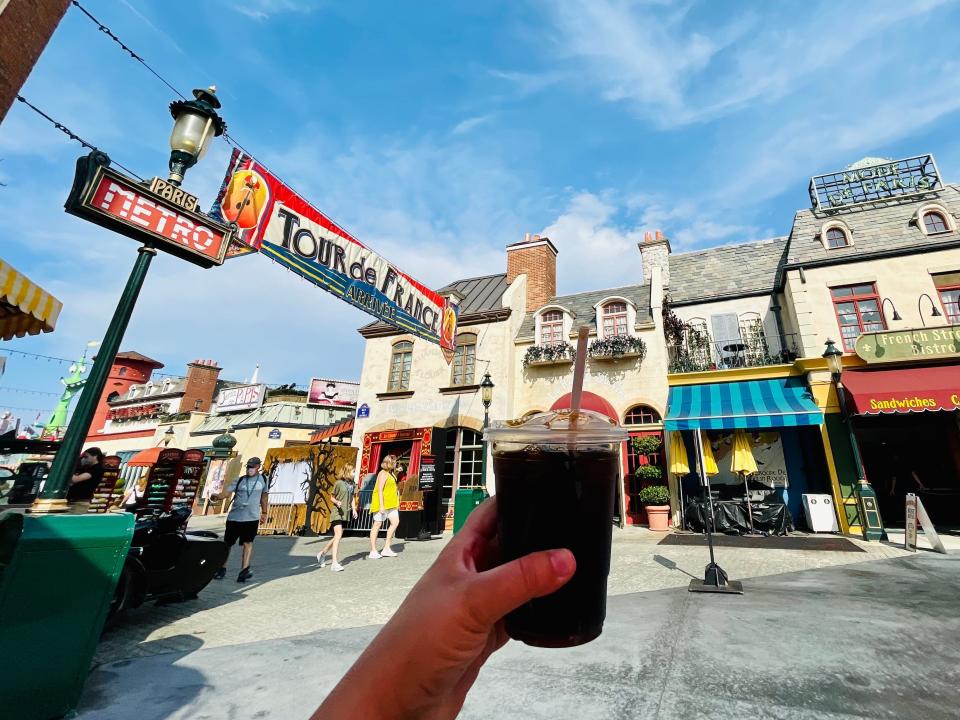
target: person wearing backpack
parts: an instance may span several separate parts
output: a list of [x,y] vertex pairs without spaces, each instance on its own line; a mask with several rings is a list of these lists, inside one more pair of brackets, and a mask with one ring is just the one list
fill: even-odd
[[231,546],[239,541],[242,549],[241,569],[236,582],[244,582],[253,576],[250,564],[252,559],[253,543],[258,531],[260,522],[266,519],[269,506],[269,486],[267,480],[260,471],[261,461],[258,457],[251,457],[246,464],[246,474],[230,483],[222,494],[212,494],[211,499],[215,502],[219,502],[229,494],[233,493],[233,500],[227,519],[224,540],[229,551],[223,565],[214,576],[214,579],[224,579]]
[[339,572],[344,569],[338,560],[339,543],[342,537],[344,526],[350,522],[356,515],[355,503],[359,500],[356,491],[356,486],[353,480],[354,465],[346,465],[341,471],[339,478],[332,488],[330,495],[331,505],[330,526],[334,535],[323,547],[317,555],[317,560],[321,568],[326,566],[326,555],[329,550],[332,557],[331,571]]

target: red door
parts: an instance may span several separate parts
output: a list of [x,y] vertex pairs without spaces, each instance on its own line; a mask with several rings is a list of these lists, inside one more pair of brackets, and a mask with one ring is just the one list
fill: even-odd
[[[665,455],[663,448],[663,432],[655,430],[647,431],[633,431],[629,433],[631,439],[637,437],[654,437],[660,440],[660,447],[657,451],[646,454],[641,454],[635,449],[632,442],[627,441],[627,451],[625,455],[624,480],[624,489],[627,511],[626,523],[632,525],[637,525],[647,523],[645,513],[637,498],[641,488],[656,484],[665,484],[666,478],[664,463]],[[642,465],[651,465],[660,469],[660,479],[648,478],[641,478],[636,475],[637,468]]]

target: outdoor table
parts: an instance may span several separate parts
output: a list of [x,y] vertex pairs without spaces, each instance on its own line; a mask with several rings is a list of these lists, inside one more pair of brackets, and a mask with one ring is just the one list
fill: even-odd
[[735,343],[721,347],[724,352],[732,354],[732,367],[742,367],[745,363],[745,358],[744,353],[746,349],[746,345],[742,343]]
[[[766,501],[752,504],[754,530],[771,535],[787,535],[793,528],[792,516],[784,503],[779,501]],[[742,500],[713,500],[716,532],[746,534],[751,530],[746,501]],[[691,498],[685,507],[684,516],[688,529],[702,533],[706,528],[706,521],[709,511],[703,498]]]

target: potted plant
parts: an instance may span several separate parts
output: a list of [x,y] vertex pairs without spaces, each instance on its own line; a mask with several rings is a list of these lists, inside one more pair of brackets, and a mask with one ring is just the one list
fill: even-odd
[[635,471],[635,475],[639,480],[649,482],[659,482],[662,480],[663,472],[662,468],[657,465],[646,464],[637,466]]
[[646,456],[658,452],[662,445],[662,439],[656,435],[646,435],[648,436],[633,437],[631,441],[634,450],[639,454]]
[[574,347],[569,343],[563,341],[547,345],[533,345],[526,350],[523,360],[524,367],[530,366],[569,363],[575,360],[576,351]]
[[644,506],[648,518],[649,530],[659,532],[665,532],[669,530],[670,494],[668,488],[663,485],[652,485],[641,489],[638,495],[638,499]]
[[636,337],[620,335],[592,341],[588,349],[590,357],[599,360],[614,360],[622,358],[638,358],[642,361],[646,353],[646,346],[642,339]]

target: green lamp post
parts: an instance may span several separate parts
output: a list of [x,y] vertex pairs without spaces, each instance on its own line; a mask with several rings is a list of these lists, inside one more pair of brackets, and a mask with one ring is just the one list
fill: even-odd
[[[481,398],[484,409],[484,421],[483,425],[484,433],[487,429],[489,424],[489,409],[492,402],[494,386],[489,372],[486,372],[480,384]],[[481,479],[485,486],[487,480],[486,475],[488,447],[486,438],[484,437],[482,445]]]
[[[66,496],[71,476],[87,435],[88,430],[140,292],[152,259],[158,251],[151,242],[145,241],[138,250],[138,256],[123,291],[73,415],[42,492],[31,509],[32,513],[66,511]],[[175,121],[170,140],[171,151],[169,164],[171,184],[179,185],[187,169],[193,166],[205,154],[211,139],[223,133],[226,126],[215,110],[221,106],[215,95],[215,86],[204,90],[194,90],[195,101],[178,101],[171,103],[170,109]]]
[[850,446],[858,481],[856,492],[863,536],[867,540],[882,540],[885,535],[875,492],[866,479],[858,444],[854,435],[852,425],[848,416],[844,386],[841,381],[843,354],[832,339],[828,339],[825,344],[826,348],[822,356],[826,360],[836,391],[842,419],[846,427]]

